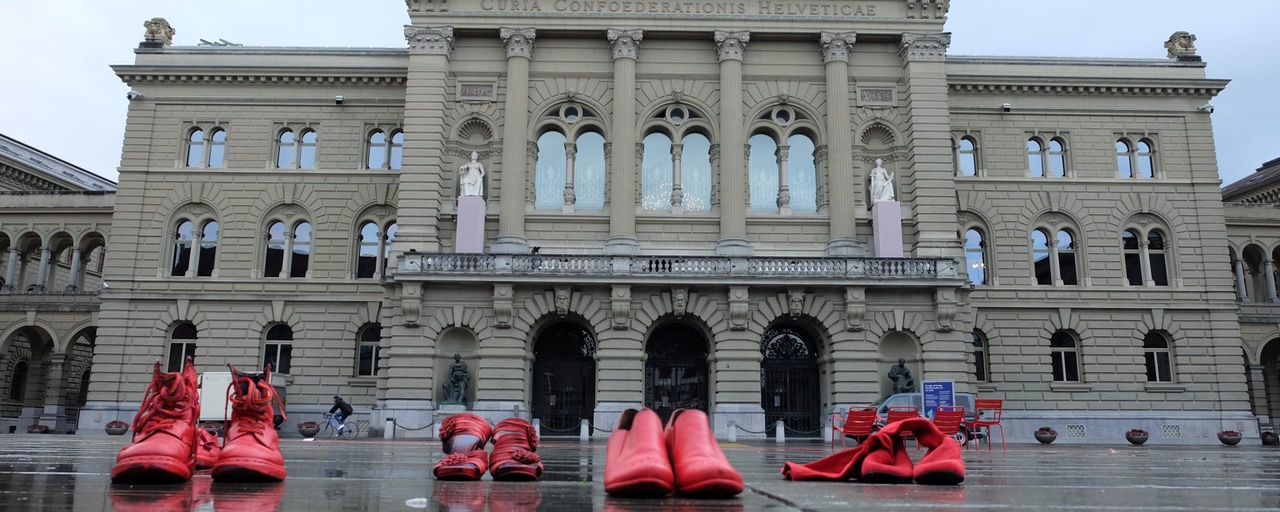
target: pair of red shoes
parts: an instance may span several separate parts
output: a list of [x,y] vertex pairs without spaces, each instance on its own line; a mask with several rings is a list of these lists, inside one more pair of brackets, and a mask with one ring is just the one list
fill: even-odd
[[198,380],[192,359],[188,358],[181,372],[161,373],[159,361],[154,366],[152,379],[146,390],[141,407],[132,424],[133,437],[131,443],[120,450],[111,472],[112,483],[147,484],[179,483],[189,480],[197,468],[211,467],[213,479],[219,481],[282,481],[286,475],[277,435],[274,429],[272,401],[280,402],[270,382],[270,366],[261,374],[240,372],[229,366],[233,378],[228,392],[232,406],[231,417],[226,429],[225,443],[220,447],[216,436],[197,426],[200,415]]
[[[471,413],[459,413],[448,417],[442,422],[440,432],[443,452],[448,455],[434,466],[433,472],[438,480],[478,481],[488,470],[497,481],[530,481],[538,479],[543,471],[543,465],[537,452],[538,436],[528,421],[518,418],[506,418],[491,428],[488,422],[479,416]],[[492,438],[494,447],[492,455],[485,451],[485,447]]]
[[[807,464],[786,462],[782,470],[785,479],[830,481],[854,479],[872,483],[909,483],[913,481],[927,485],[956,485],[964,480],[964,466],[960,445],[951,438],[942,434],[932,422],[924,418],[914,418],[888,424],[858,446]],[[911,432],[919,444],[930,449],[919,462],[913,465],[900,433]]]
[[641,410],[629,409],[623,412],[608,441],[604,474],[605,489],[608,494],[621,497],[662,498],[674,491],[680,495],[699,498],[730,498],[742,492],[744,487],[741,475],[729,464],[711,430],[707,415],[700,410],[680,409],[674,411],[665,428],[655,411],[646,408]]
[[187,483],[170,487],[154,487],[112,486],[107,490],[112,512],[150,512],[211,510],[215,512],[266,511],[279,509],[285,490],[285,484],[280,482],[251,485],[241,485],[217,488],[212,485],[212,478],[197,476]]

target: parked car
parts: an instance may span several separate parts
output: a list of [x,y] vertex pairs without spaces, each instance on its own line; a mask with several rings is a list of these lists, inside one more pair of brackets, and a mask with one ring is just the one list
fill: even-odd
[[[890,406],[915,406],[923,414],[923,395],[919,393],[898,393],[883,398],[874,404],[877,408],[877,418],[876,429],[883,426]],[[975,420],[976,396],[970,393],[954,393],[955,405],[964,406],[966,422]],[[975,434],[962,424],[955,437],[956,441],[963,444],[968,440],[975,439]]]

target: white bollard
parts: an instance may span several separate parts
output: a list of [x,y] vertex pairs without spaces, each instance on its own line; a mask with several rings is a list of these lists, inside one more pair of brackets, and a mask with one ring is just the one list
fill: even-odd
[[540,419],[534,418],[532,421],[532,425],[535,431],[536,436],[541,440],[540,425]]
[[584,442],[589,441],[591,432],[590,421],[587,419],[580,419],[580,441]]
[[387,440],[394,439],[395,418],[386,418],[385,423],[385,427],[383,435],[383,439]]
[[737,443],[737,428],[736,421],[729,421],[727,428],[727,441],[731,443]]
[[782,420],[778,420],[776,423],[776,443],[781,444],[785,444],[786,440],[785,433],[785,428],[784,424]]

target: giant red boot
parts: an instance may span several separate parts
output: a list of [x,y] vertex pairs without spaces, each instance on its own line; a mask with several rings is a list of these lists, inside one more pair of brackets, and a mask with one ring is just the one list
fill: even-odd
[[270,383],[271,368],[269,364],[263,373],[248,373],[239,371],[228,365],[232,374],[231,395],[231,416],[225,431],[225,443],[212,470],[212,476],[215,481],[246,482],[259,482],[282,481],[287,476],[277,434],[274,428],[272,401],[279,403],[279,399]]
[[182,482],[190,479],[195,469],[196,461],[196,422],[199,416],[198,381],[192,360],[187,358],[182,372],[165,373],[160,371],[160,363],[156,362],[153,369],[153,377],[145,392],[141,407],[132,424],[133,437],[131,443],[120,450],[115,466],[110,470],[113,483],[158,484]]

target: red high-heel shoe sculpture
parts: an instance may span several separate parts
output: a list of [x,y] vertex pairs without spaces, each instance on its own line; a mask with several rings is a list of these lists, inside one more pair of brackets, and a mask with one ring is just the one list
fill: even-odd
[[674,411],[667,425],[665,435],[675,479],[675,491],[680,495],[701,498],[727,498],[735,496],[744,490],[743,478],[728,462],[710,428],[709,419],[703,411],[690,409],[679,409]]
[[499,422],[493,430],[493,440],[494,448],[489,460],[490,472],[496,481],[529,481],[538,479],[543,471],[543,465],[537,452],[538,440],[536,432],[528,421],[518,418],[508,418]]
[[610,495],[626,497],[655,498],[664,497],[672,491],[674,483],[674,475],[663,437],[663,425],[656,413],[648,409],[628,409],[622,413],[607,443],[604,476],[605,491]]
[[458,413],[445,418],[441,425],[440,435],[443,452],[448,455],[434,466],[433,472],[438,480],[479,480],[489,468],[489,458],[485,448],[492,434],[492,428],[486,420],[472,413]]

